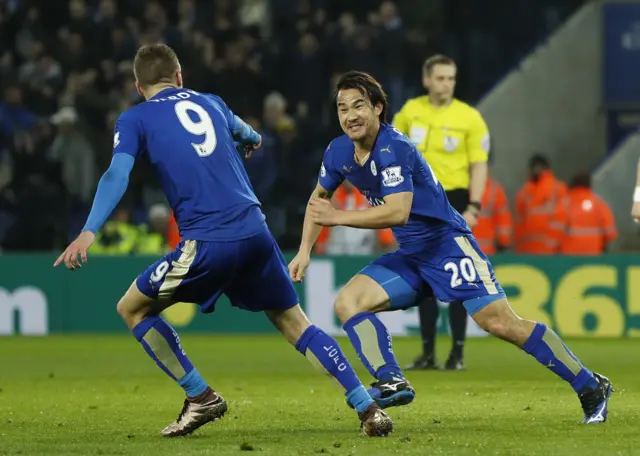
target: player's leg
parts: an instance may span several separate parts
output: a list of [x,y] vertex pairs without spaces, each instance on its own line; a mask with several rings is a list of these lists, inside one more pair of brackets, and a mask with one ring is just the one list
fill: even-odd
[[485,298],[479,298],[465,302],[470,314],[480,327],[495,336],[519,346],[526,353],[532,356],[542,365],[570,384],[579,397],[585,414],[584,423],[600,423],[606,421],[608,401],[613,390],[611,382],[606,378],[587,369],[563,342],[553,330],[542,323],[523,319],[516,315],[504,296],[496,300],[493,295]]
[[321,372],[335,379],[345,391],[348,403],[353,405],[363,425],[363,434],[371,436],[383,436],[392,431],[392,422],[388,417],[375,403],[361,382],[335,339],[310,322],[298,304],[285,310],[276,309],[266,310],[265,313],[273,324],[296,349],[307,358],[314,367]]
[[206,423],[219,418],[227,411],[227,405],[223,398],[212,389],[202,377],[189,359],[181,344],[178,334],[160,314],[166,308],[174,303],[173,297],[179,285],[184,282],[196,257],[196,241],[186,241],[176,251],[172,252],[157,262],[141,274],[118,303],[117,309],[134,336],[148,354],[165,373],[182,387],[187,397],[177,420],[162,430],[162,434],[169,437],[186,435]]
[[264,311],[276,327],[295,348],[310,361],[312,365],[336,380],[344,390],[348,399],[354,403],[362,424],[363,434],[371,436],[385,436],[394,429],[392,421],[375,403],[360,381],[335,339],[310,322],[298,304],[299,300],[289,276],[286,263],[277,245],[268,232],[248,240],[246,244],[247,255],[242,255],[244,263],[240,268],[241,273],[236,281],[224,290],[233,305],[250,311]]
[[[605,422],[607,415],[607,405],[612,389],[611,383],[604,377],[593,373],[583,366],[576,356],[572,353],[553,330],[542,323],[523,319],[516,315],[508,303],[504,292],[496,280],[490,263],[471,236],[455,238],[455,242],[465,255],[466,266],[460,262],[458,272],[463,280],[459,282],[452,277],[450,283],[458,286],[453,288],[468,290],[475,289],[485,290],[481,296],[465,300],[464,304],[468,312],[481,328],[495,336],[519,346],[524,351],[532,356],[541,364],[569,383],[579,396],[585,413],[585,423],[594,423]],[[458,297],[463,296],[450,288],[449,297]],[[475,284],[471,288],[464,281]],[[447,294],[442,287],[438,292]],[[452,267],[447,267],[447,271],[452,271]]]
[[335,312],[343,323],[343,327],[362,363],[377,380],[368,391],[382,408],[409,404],[414,398],[416,393],[405,377],[396,359],[393,349],[391,336],[382,321],[376,316],[375,312],[402,309],[415,305],[419,280],[403,262],[402,256],[396,252],[383,256],[366,267],[343,287],[335,301]]
[[464,370],[465,368],[463,361],[463,352],[466,336],[468,315],[462,301],[455,301],[448,304],[450,331],[451,329],[452,347],[448,358],[443,367],[448,370]]
[[[462,301],[456,300],[448,304],[449,321],[452,343],[452,347],[447,360],[443,367],[448,370],[463,370],[465,367],[463,361],[463,352],[466,336],[468,316],[466,310]],[[452,207],[462,215],[469,205],[469,191],[466,189],[456,189],[447,192],[447,197]]]
[[425,296],[420,301],[418,305],[418,310],[420,326],[420,331],[423,351],[421,355],[413,361],[413,363],[407,366],[407,370],[431,370],[439,368],[436,361],[435,351],[435,347],[437,332],[437,323],[439,316],[439,305],[434,296]]

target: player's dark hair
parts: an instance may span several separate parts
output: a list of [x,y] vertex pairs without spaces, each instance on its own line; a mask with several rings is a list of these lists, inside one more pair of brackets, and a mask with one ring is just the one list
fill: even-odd
[[437,65],[451,65],[455,66],[455,61],[451,58],[445,55],[441,54],[436,54],[426,59],[423,65],[423,74],[427,76],[430,75],[433,69]]
[[349,71],[341,76],[337,83],[334,98],[337,102],[338,91],[346,89],[358,89],[362,94],[367,96],[373,106],[380,104],[382,105],[382,110],[379,116],[380,122],[387,122],[387,111],[388,107],[387,96],[380,83],[373,77],[365,72],[355,71]]
[[175,74],[180,68],[177,56],[173,49],[164,44],[154,44],[152,45],[146,45],[139,48],[134,59],[134,72],[136,79],[141,86],[146,87],[162,83],[175,83]]

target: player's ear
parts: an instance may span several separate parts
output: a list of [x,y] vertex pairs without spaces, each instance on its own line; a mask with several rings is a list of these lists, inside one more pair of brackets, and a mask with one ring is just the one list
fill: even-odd
[[429,77],[426,73],[424,76],[423,74],[422,83],[424,88],[428,90],[429,88],[429,84],[430,82]]
[[383,110],[383,106],[382,103],[377,103],[374,107],[374,112],[376,116],[380,116]]
[[181,70],[177,70],[179,71],[176,71],[176,83],[178,88],[182,88],[183,86],[183,80]]
[[141,85],[136,80],[135,85],[136,89],[139,95],[143,97],[145,97],[145,96],[142,89]]

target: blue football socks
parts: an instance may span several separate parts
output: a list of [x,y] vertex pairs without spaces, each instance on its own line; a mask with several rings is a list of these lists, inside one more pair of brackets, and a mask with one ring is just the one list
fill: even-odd
[[165,320],[158,316],[154,316],[145,319],[133,328],[132,332],[134,336],[141,344],[147,353],[161,369],[182,387],[188,397],[196,397],[207,389],[208,385],[194,367],[182,348],[178,334],[174,330]]
[[575,355],[570,351],[555,332],[542,323],[537,323],[532,333],[521,349],[536,358],[537,361],[563,379],[568,382],[578,394],[587,388],[597,389],[598,382],[592,373],[582,365]]
[[397,362],[392,346],[392,339],[387,329],[374,313],[366,312],[362,312],[352,317],[344,323],[343,327],[347,334],[362,363],[372,375],[379,380],[388,380],[397,377],[405,378]]
[[319,370],[336,379],[346,392],[347,399],[354,407],[357,412],[361,412],[374,402],[358,378],[353,369],[334,338],[328,335],[314,324],[306,329],[296,344],[296,349],[301,353]]

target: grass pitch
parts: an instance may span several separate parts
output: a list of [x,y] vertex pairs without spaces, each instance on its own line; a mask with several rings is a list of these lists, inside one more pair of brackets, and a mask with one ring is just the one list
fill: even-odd
[[[568,340],[575,353],[590,367],[610,377],[616,389],[611,401],[609,422],[599,426],[582,426],[580,405],[570,387],[514,347],[494,339],[470,339],[466,352],[467,372],[423,372],[407,374],[417,391],[416,401],[407,407],[389,409],[397,430],[386,439],[359,438],[359,421],[332,383],[315,372],[304,358],[278,336],[183,336],[183,346],[201,373],[229,402],[229,411],[223,420],[208,424],[187,438],[162,439],[158,431],[176,417],[182,406],[183,392],[158,369],[132,337],[124,336],[55,336],[43,338],[0,338],[0,455],[238,455],[253,451],[260,455],[460,455],[640,455],[640,340]],[[409,362],[420,346],[416,339],[398,339],[394,342],[401,365]],[[345,339],[339,340],[365,383],[371,381]],[[443,339],[438,346],[443,359],[450,343]]]

